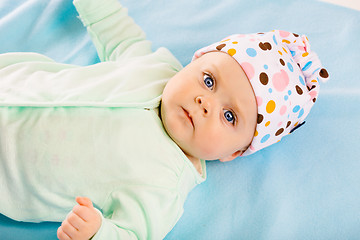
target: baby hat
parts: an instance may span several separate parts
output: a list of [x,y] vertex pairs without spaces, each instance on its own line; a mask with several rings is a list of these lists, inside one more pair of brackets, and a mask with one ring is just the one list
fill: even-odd
[[305,119],[316,100],[319,92],[319,80],[324,81],[328,80],[329,75],[326,70],[322,66],[318,56],[310,48],[308,37],[280,30],[274,30],[266,33],[244,34],[238,34],[232,35],[219,42],[214,43],[195,52],[193,61],[208,52],[215,51],[221,51],[226,53],[233,57],[241,66],[248,78],[251,84],[256,98],[258,111],[256,130],[252,141],[249,147],[241,156],[249,155],[259,150],[279,141],[286,135],[292,132],[303,124]]

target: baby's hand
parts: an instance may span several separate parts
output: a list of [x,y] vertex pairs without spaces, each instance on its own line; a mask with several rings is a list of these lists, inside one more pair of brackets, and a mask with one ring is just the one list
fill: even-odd
[[94,236],[99,229],[101,225],[101,217],[94,207],[90,199],[85,197],[77,197],[76,200],[78,205],[74,206],[72,211],[62,223],[57,232],[57,237],[61,240],[87,240]]

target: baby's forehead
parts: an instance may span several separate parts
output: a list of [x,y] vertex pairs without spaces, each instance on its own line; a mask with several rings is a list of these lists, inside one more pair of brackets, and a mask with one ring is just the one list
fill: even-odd
[[221,64],[228,59],[229,54],[220,51],[214,50],[205,53],[198,58],[197,57],[197,61],[199,59],[203,61],[204,62],[212,63],[217,64]]
[[[208,53],[207,53],[198,58],[195,62],[197,62],[199,68],[205,71],[205,69],[209,71],[213,71],[211,73],[219,75],[231,75],[238,74],[240,71],[243,72],[242,68],[240,65],[234,58],[227,54],[219,51],[213,51]],[[245,76],[247,78],[246,73]]]

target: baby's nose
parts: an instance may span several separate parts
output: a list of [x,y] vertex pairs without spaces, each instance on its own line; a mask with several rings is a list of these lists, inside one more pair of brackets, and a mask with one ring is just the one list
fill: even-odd
[[212,104],[211,105],[211,101],[210,99],[203,96],[197,96],[195,100],[196,102],[201,108],[204,114],[208,115],[210,113],[210,109]]

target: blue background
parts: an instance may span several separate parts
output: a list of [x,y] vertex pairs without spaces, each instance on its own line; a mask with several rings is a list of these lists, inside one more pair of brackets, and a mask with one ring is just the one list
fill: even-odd
[[[184,215],[165,239],[275,239],[360,239],[360,110],[360,41],[360,12],[312,0],[275,1],[259,0],[250,1],[242,0],[190,0],[176,1],[122,0],[122,4],[129,8],[129,13],[146,32],[155,49],[161,46],[168,47],[185,66],[189,62],[194,51],[233,33],[248,33],[269,31],[273,29],[281,29],[307,35],[314,51],[318,53],[323,64],[329,71],[332,80],[322,85],[319,98],[303,127],[277,144],[249,157],[239,158],[229,163],[211,162],[207,164],[207,181],[196,188],[191,192],[185,205]],[[2,0],[0,4],[0,53],[12,51],[32,51],[42,53],[60,62],[81,65],[89,65],[99,61],[92,43],[77,16],[76,11],[70,0]],[[0,215],[0,240],[25,239],[56,239],[56,230],[60,223],[25,223],[17,222]]]

